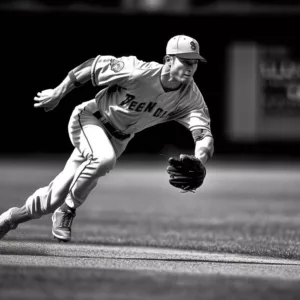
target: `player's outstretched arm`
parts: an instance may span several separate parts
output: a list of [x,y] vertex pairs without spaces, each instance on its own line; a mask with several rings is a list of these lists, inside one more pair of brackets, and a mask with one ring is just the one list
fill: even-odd
[[214,150],[214,141],[212,137],[211,136],[207,136],[202,139],[195,142],[195,157],[196,157],[204,164],[213,156]]
[[43,90],[42,92],[38,92],[34,99],[36,102],[33,107],[40,108],[44,108],[45,112],[52,110],[59,104],[60,100],[76,87],[80,87],[91,79],[91,70],[94,58],[88,60],[82,64],[71,70],[65,78],[56,88],[52,89]]

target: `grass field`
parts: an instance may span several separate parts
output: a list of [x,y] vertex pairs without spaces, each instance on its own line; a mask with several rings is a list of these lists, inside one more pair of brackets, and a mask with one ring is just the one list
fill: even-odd
[[[122,160],[114,170],[101,180],[84,205],[79,209],[73,224],[73,240],[67,244],[57,244],[51,237],[51,215],[20,225],[18,229],[9,233],[0,243],[0,299],[201,299],[299,299],[300,291],[300,184],[300,163],[291,161],[271,162],[253,160],[236,162],[219,160],[212,161],[208,164],[205,184],[195,193],[181,193],[169,185],[165,161],[150,162],[145,166],[138,162]],[[27,197],[38,188],[47,184],[63,167],[63,160],[6,160],[0,161],[1,212],[12,206],[21,206]]]

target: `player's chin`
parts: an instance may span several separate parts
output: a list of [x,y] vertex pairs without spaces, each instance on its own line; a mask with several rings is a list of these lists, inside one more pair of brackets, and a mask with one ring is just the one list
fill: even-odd
[[184,75],[181,77],[181,83],[185,84],[189,84],[187,83],[191,82],[192,78],[192,76]]

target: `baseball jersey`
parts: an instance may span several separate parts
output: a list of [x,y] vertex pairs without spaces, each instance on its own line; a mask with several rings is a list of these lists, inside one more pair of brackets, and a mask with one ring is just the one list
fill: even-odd
[[191,131],[198,129],[208,131],[207,135],[211,135],[209,112],[203,97],[193,79],[189,84],[181,86],[178,90],[166,92],[163,88],[160,80],[161,72],[163,65],[156,62],[145,62],[134,56],[125,56],[117,58],[113,56],[103,55],[99,55],[94,60],[91,71],[91,78],[94,86],[108,86],[101,90],[95,97],[97,106],[101,113],[118,129],[127,134],[134,134],[148,127],[161,123],[174,120],[180,123]]

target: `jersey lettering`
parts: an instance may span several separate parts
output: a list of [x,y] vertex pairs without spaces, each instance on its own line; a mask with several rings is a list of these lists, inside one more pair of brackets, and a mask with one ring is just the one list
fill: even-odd
[[160,116],[161,118],[165,116],[168,112],[167,111],[163,111],[165,112]]
[[134,99],[135,99],[135,96],[128,94],[126,94],[126,96],[125,100],[120,103],[120,106],[124,106]]
[[146,104],[147,103],[143,102],[141,103],[137,106],[137,107],[135,111],[140,112],[144,109],[143,108]]
[[136,101],[132,101],[129,106],[128,109],[130,110],[134,110],[135,106],[139,103]]
[[158,117],[160,116],[163,111],[161,108],[160,108],[156,109],[156,110],[153,114],[153,116]]
[[[154,109],[157,104],[158,103],[153,102],[149,102],[149,103],[144,102],[138,103],[137,101],[133,101],[134,98],[135,100],[135,96],[134,95],[126,94],[126,98],[120,104],[120,106],[125,107],[127,106],[127,109],[131,111],[142,112],[147,112],[151,113]],[[156,117],[164,117],[168,112],[163,110],[162,108],[158,108],[154,111],[153,116]]]
[[143,110],[146,112],[151,112],[156,105],[157,104],[153,102],[149,102],[145,109]]

